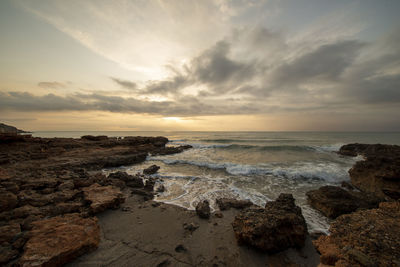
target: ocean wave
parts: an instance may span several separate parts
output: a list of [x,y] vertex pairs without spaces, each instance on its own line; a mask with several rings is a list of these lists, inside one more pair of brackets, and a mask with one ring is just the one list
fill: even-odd
[[301,162],[293,164],[289,166],[277,166],[265,164],[263,165],[250,165],[226,162],[220,163],[200,161],[177,159],[166,159],[154,157],[148,160],[161,161],[166,164],[170,165],[179,164],[184,164],[219,170],[223,170],[232,175],[241,175],[245,176],[250,175],[272,175],[280,177],[295,179],[318,179],[333,182],[348,179],[348,174],[347,172],[349,167],[334,163]]
[[205,144],[199,143],[183,142],[181,140],[177,140],[172,143],[174,145],[190,145],[194,148],[201,149],[212,149],[235,150],[242,150],[265,151],[297,151],[301,152],[302,151],[331,152],[338,151],[343,144],[321,145],[323,146],[309,145],[264,145],[242,144]]
[[292,139],[286,138],[288,139],[283,138],[279,138],[265,139],[264,138],[260,139],[250,139],[252,138],[246,139],[241,138],[239,139],[225,139],[221,138],[223,139],[200,139],[199,141],[203,142],[207,142],[226,143],[240,143],[257,142],[262,143],[281,142],[296,142],[303,141],[303,140],[296,139]]

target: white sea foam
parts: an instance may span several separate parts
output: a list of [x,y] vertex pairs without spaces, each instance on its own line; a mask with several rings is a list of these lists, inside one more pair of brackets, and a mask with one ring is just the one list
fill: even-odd
[[168,158],[150,157],[149,160],[160,161],[168,165],[181,164],[196,165],[194,166],[223,170],[232,175],[257,175],[270,174],[277,176],[294,179],[320,179],[331,182],[339,181],[348,179],[348,173],[349,166],[331,162],[301,162],[295,163],[289,166],[282,166],[280,165],[276,166],[269,164],[251,165],[225,162],[221,163],[213,162],[200,161]]

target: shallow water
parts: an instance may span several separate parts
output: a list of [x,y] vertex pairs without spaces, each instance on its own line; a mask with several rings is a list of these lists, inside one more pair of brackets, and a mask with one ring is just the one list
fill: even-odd
[[348,171],[359,158],[344,157],[335,153],[343,144],[352,143],[375,143],[400,144],[400,133],[366,133],[288,132],[36,132],[34,136],[51,137],[79,137],[86,134],[116,136],[140,135],[145,136],[167,136],[170,141],[169,145],[178,145],[189,144],[194,147],[180,154],[163,156],[149,156],[147,161],[139,165],[120,167],[132,175],[153,163],[162,167],[155,176],[160,177],[167,190],[156,198],[157,200],[193,209],[198,201],[205,199],[209,200],[213,209],[217,197],[231,197],[251,200],[255,203],[262,206],[268,201],[273,200],[281,193],[292,193],[305,216],[310,231],[327,231],[329,227],[329,220],[307,205],[305,193],[310,190],[315,189],[328,184],[337,185],[344,181],[349,180]]

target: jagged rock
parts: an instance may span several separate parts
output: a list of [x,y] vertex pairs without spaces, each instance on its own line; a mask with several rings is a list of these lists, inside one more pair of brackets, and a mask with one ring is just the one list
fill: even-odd
[[24,252],[19,261],[19,265],[24,266],[60,266],[67,263],[79,256],[98,247],[100,240],[100,228],[95,217],[91,218],[82,218],[77,214],[70,214],[63,216],[59,216],[33,223],[33,227],[30,233],[30,238],[26,243],[24,247]]
[[237,209],[243,209],[251,206],[254,204],[249,200],[239,200],[231,198],[219,198],[215,200],[220,210],[227,210],[231,208],[231,207]]
[[3,226],[0,227],[0,245],[4,243],[9,243],[9,244],[13,243],[14,240],[17,235],[21,233],[21,231],[20,224],[16,223],[10,223],[10,224]]
[[18,203],[18,199],[16,195],[12,193],[7,191],[4,189],[0,188],[0,212],[7,211],[12,209],[16,207]]
[[354,156],[359,154],[364,156],[365,160],[357,162],[349,171],[352,185],[361,190],[367,192],[375,193],[378,197],[389,197],[393,199],[400,199],[400,146],[394,145],[383,145],[377,144],[373,145],[363,144],[350,144],[341,147],[338,153],[345,155],[350,155]]
[[30,215],[37,215],[42,214],[39,208],[29,205],[24,205],[24,206],[16,208],[15,209],[11,211],[11,213],[10,217],[14,219],[15,218],[24,218]]
[[341,186],[342,187],[347,189],[348,190],[354,190],[354,186],[352,186],[349,182],[345,181],[342,181]]
[[10,192],[14,194],[18,194],[20,188],[19,187],[16,183],[8,181],[5,181],[1,183],[1,186],[5,188],[5,190]]
[[400,266],[400,252],[399,248],[400,230],[400,202],[381,202],[378,209],[364,210],[359,211],[338,217],[330,226],[330,236],[322,236],[317,240],[313,241],[314,246],[321,254],[320,260],[322,264],[340,266]]
[[59,191],[70,190],[74,189],[75,185],[74,187],[74,182],[70,180],[71,181],[66,181],[62,183],[58,186],[58,189]]
[[59,203],[55,205],[51,205],[42,207],[40,209],[42,213],[40,214],[47,214],[45,215],[55,216],[64,214],[71,213],[79,212],[81,207],[83,206],[82,203],[78,202],[70,202],[66,203]]
[[266,252],[276,252],[284,250],[291,247],[303,247],[307,234],[307,227],[300,208],[296,206],[292,194],[281,194],[276,201],[266,203],[265,209],[251,209],[245,210],[239,213],[232,224],[237,241],[239,245],[248,245]]
[[156,192],[160,193],[165,192],[165,186],[161,184],[161,185],[158,186]]
[[379,203],[383,200],[371,194],[351,191],[347,191],[339,187],[333,186],[324,186],[316,190],[311,190],[306,193],[309,204],[314,208],[320,211],[326,216],[330,218],[335,218],[343,214],[351,213],[359,209],[369,209],[378,207]]
[[152,178],[150,178],[146,180],[144,187],[145,190],[150,191],[154,191],[154,187],[155,183],[156,180]]
[[204,219],[208,219],[210,216],[210,208],[208,200],[204,200],[200,202],[196,205],[196,212],[199,217]]
[[103,135],[98,136],[86,135],[84,136],[82,136],[81,139],[92,141],[101,141],[108,140],[108,137]]
[[192,233],[199,228],[199,225],[195,223],[191,222],[193,223],[185,223],[183,224],[183,228],[189,232]]
[[143,174],[150,175],[155,174],[160,168],[160,167],[156,165],[152,165],[147,168],[143,170]]
[[143,188],[144,186],[143,180],[139,177],[131,175],[130,175],[125,172],[117,171],[119,172],[112,173],[107,177],[109,178],[118,179],[124,181],[127,186],[137,188]]
[[84,195],[85,200],[90,203],[90,208],[92,213],[97,213],[105,210],[109,208],[118,208],[120,204],[124,202],[125,200],[121,191],[111,186],[102,186],[96,183],[88,187],[82,188]]
[[4,246],[0,245],[0,264],[4,264],[10,261],[18,256],[18,250],[14,249],[10,246]]
[[190,145],[181,145],[183,146],[169,147],[163,147],[160,149],[153,152],[154,154],[159,155],[167,155],[179,153],[183,152],[185,150],[192,148],[192,146]]
[[55,179],[51,179],[47,178],[48,179],[33,179],[22,185],[21,188],[23,190],[33,189],[38,190],[46,188],[56,188],[59,182]]
[[150,200],[154,198],[154,194],[153,193],[143,189],[132,188],[131,190],[131,194],[134,195],[139,195],[143,196],[146,200]]

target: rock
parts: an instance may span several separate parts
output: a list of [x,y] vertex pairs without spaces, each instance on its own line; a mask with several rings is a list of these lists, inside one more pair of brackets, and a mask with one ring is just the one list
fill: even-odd
[[222,213],[220,212],[216,212],[214,213],[215,217],[219,218],[223,218],[224,217]]
[[55,216],[64,214],[71,213],[79,212],[82,206],[83,206],[82,203],[78,202],[70,202],[66,203],[59,203],[55,205],[53,205],[42,207],[40,209],[42,212],[42,214],[50,215],[51,216]]
[[16,183],[7,181],[5,181],[1,183],[1,186],[5,188],[5,190],[10,192],[14,194],[18,194],[20,188],[19,187]]
[[352,185],[363,191],[373,193],[379,197],[388,197],[394,199],[400,199],[400,146],[392,145],[383,145],[377,144],[373,145],[363,144],[350,144],[341,147],[339,153],[345,155],[353,154],[354,155],[363,155],[365,159],[356,163],[349,171]]
[[196,207],[196,212],[199,217],[204,219],[208,219],[210,216],[210,208],[208,200],[204,200],[200,202],[199,202]]
[[227,210],[231,208],[232,207],[236,209],[243,209],[251,206],[254,204],[249,200],[239,200],[231,198],[219,198],[215,200],[220,210]]
[[86,136],[82,136],[81,139],[92,141],[101,141],[108,140],[108,137],[103,135],[99,136],[85,135]]
[[21,186],[21,189],[24,190],[33,189],[38,190],[48,188],[56,188],[59,182],[55,179],[49,178],[43,178],[41,179],[34,179],[30,180],[26,183]]
[[350,191],[354,190],[354,186],[352,186],[349,182],[345,181],[342,181],[341,186],[342,187],[348,190],[352,190]]
[[303,247],[307,234],[307,227],[300,208],[296,206],[293,198],[291,194],[281,194],[276,201],[266,203],[265,209],[248,209],[241,212],[236,216],[232,224],[235,235],[239,245],[248,245],[266,252],[276,252],[284,250],[291,247]]
[[150,175],[155,174],[160,168],[159,166],[155,165],[151,165],[151,166],[143,170],[143,174]]
[[144,186],[143,180],[139,177],[131,175],[130,175],[125,172],[118,171],[118,172],[113,173],[109,174],[108,179],[112,178],[121,180],[125,182],[127,186],[135,188],[143,188]]
[[90,203],[90,208],[92,213],[96,213],[101,212],[109,208],[113,208],[114,209],[119,207],[125,200],[121,191],[111,186],[102,186],[96,183],[89,187],[81,188],[84,193],[84,199]]
[[30,215],[37,215],[42,214],[39,208],[29,205],[24,205],[24,206],[16,208],[13,211],[12,209],[11,216],[13,218],[24,218]]
[[17,235],[21,233],[21,231],[20,224],[16,223],[10,223],[10,224],[3,226],[0,227],[0,245],[4,243],[7,243],[12,244],[15,240]]
[[154,191],[154,187],[155,183],[156,180],[152,178],[150,178],[146,180],[144,187],[145,190],[150,191]]
[[312,243],[321,254],[320,260],[323,264],[339,266],[398,266],[400,262],[400,252],[399,248],[400,230],[400,202],[381,202],[378,209],[364,210],[359,211],[338,217],[330,226],[330,235],[321,237]]
[[69,214],[64,216],[59,216],[33,223],[33,227],[30,233],[30,238],[26,243],[24,247],[24,252],[19,262],[19,266],[60,266],[67,263],[81,255],[97,248],[100,241],[100,228],[95,217],[91,218],[82,218],[77,214]]
[[311,190],[306,193],[309,204],[314,208],[320,211],[326,216],[330,218],[335,218],[340,215],[350,213],[355,211],[358,209],[364,209],[377,208],[382,199],[376,197],[371,194],[366,193],[354,192],[350,192],[343,189],[339,187],[333,186],[324,186],[316,190]]
[[183,224],[183,228],[191,233],[192,233],[199,228],[199,225],[195,223],[191,222],[193,223],[185,223]]
[[10,246],[1,246],[0,244],[0,264],[2,265],[14,259],[19,255],[18,250],[14,249]]
[[70,180],[65,182],[64,182],[59,185],[58,188],[59,191],[69,190],[73,190],[75,186],[74,187],[74,182]]
[[144,196],[145,200],[150,200],[154,198],[154,194],[153,193],[146,190],[133,188],[131,190],[131,194],[134,195],[139,195]]
[[165,186],[161,184],[161,185],[158,186],[156,192],[161,193],[165,192]]
[[18,203],[18,199],[16,195],[12,193],[7,191],[4,189],[0,188],[0,212],[7,211],[12,209],[16,207]]

